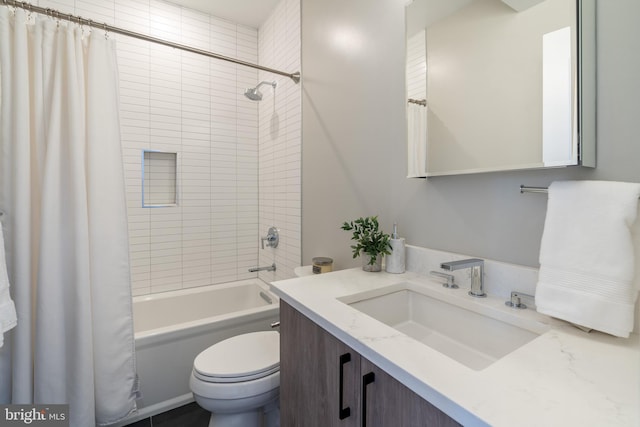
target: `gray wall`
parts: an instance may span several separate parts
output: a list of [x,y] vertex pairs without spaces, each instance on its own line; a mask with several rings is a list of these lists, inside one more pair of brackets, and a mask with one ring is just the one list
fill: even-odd
[[640,182],[640,143],[635,127],[640,118],[640,29],[635,21],[640,14],[640,2],[632,0],[598,1],[598,20],[597,107],[598,166],[595,170],[576,168],[483,174],[413,180],[404,178],[406,170],[404,116],[404,14],[402,2],[397,0],[322,0],[302,0],[302,66],[303,76],[302,133],[303,147],[302,262],[308,264],[313,256],[332,256],[338,269],[359,264],[350,259],[349,234],[339,229],[341,222],[358,216],[378,214],[385,229],[389,231],[394,221],[398,221],[400,232],[411,244],[536,267],[546,208],[545,195],[519,194],[518,185],[547,186],[554,180],[591,179]]

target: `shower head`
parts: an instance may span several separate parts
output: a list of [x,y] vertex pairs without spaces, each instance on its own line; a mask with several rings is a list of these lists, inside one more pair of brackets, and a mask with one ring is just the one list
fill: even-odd
[[274,89],[277,85],[276,81],[271,82],[265,81],[261,81],[256,87],[252,88],[247,88],[244,93],[245,96],[249,99],[255,101],[261,101],[263,96],[261,92],[257,89],[262,85],[266,85],[264,84],[271,85]]
[[244,95],[249,99],[253,101],[261,101],[263,96],[261,92],[259,92],[257,88],[249,88],[245,91]]

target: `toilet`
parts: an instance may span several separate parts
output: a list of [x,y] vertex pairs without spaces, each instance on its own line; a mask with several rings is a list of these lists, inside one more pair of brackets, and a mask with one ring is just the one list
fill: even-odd
[[197,403],[203,408],[212,413],[208,427],[279,427],[279,369],[280,365],[279,342],[279,333],[275,331],[263,331],[243,334],[229,338],[211,346],[202,352],[195,358],[190,379],[190,388]]

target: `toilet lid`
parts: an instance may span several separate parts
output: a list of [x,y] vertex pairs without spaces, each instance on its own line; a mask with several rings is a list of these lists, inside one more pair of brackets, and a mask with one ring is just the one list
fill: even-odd
[[233,382],[248,381],[269,375],[279,370],[279,333],[274,331],[248,333],[232,337],[213,345],[199,354],[194,361],[194,374],[202,380],[212,382]]

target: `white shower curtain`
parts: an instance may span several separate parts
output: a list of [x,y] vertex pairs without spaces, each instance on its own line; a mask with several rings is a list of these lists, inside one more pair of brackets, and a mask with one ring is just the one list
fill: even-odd
[[427,152],[427,107],[413,103],[408,103],[407,108],[408,153],[408,168],[407,177],[426,177]]
[[1,170],[0,197],[10,282],[18,316],[18,326],[4,337],[10,342],[0,350],[0,397],[4,403],[68,404],[71,426],[88,426],[114,423],[135,410],[136,384],[126,213],[118,114],[117,71],[113,44],[100,30],[84,35],[79,27],[40,17],[29,23],[24,11],[0,7],[0,166]]

